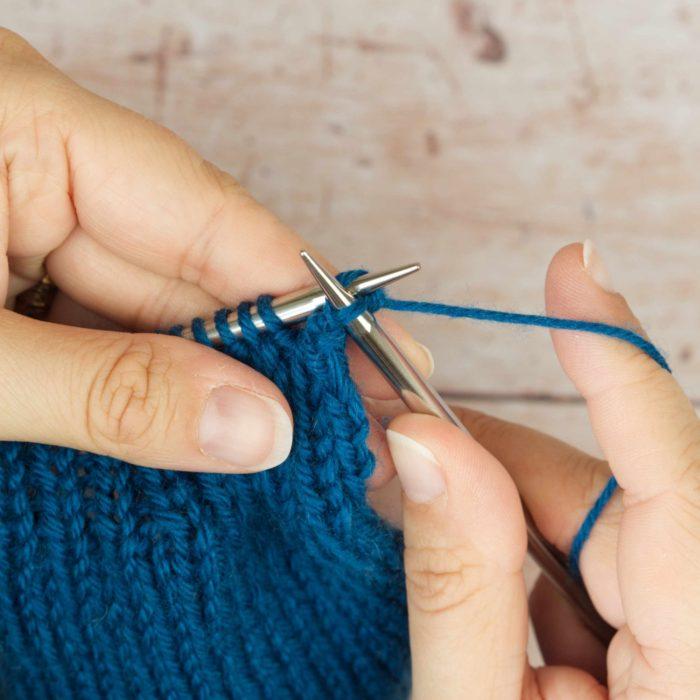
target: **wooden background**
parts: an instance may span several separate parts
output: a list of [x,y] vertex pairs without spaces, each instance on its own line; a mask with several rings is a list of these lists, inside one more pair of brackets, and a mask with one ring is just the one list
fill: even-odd
[[[233,172],[257,197],[311,240],[339,266],[380,268],[419,259],[425,270],[394,293],[524,311],[541,311],[543,274],[551,255],[564,243],[593,236],[605,254],[617,283],[664,351],[690,394],[700,399],[700,198],[700,41],[700,7],[683,1],[526,0],[402,0],[134,0],[115,2],[88,0],[2,0],[0,23],[22,34],[79,83],[163,122],[190,141],[207,157]],[[556,365],[546,332],[481,326],[475,323],[412,319],[408,324],[436,353],[438,386],[480,407],[545,428],[595,451],[583,409]]]

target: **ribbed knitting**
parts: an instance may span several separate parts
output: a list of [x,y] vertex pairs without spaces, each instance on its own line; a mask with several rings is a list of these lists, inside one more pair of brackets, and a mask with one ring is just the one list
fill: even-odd
[[[226,325],[226,309],[215,315],[224,352],[269,376],[287,396],[294,415],[294,442],[290,458],[276,469],[253,475],[223,476],[140,468],[94,454],[43,445],[0,442],[0,692],[7,698],[229,698],[382,699],[407,695],[408,645],[400,535],[381,521],[366,503],[365,484],[375,464],[366,444],[368,426],[363,406],[346,364],[344,323],[365,309],[385,308],[602,335],[635,345],[665,369],[670,369],[658,348],[634,330],[593,322],[387,298],[377,291],[338,313],[326,305],[303,326],[285,327],[272,312],[269,297],[257,300],[268,331],[260,333],[251,322],[248,303],[237,308],[244,337],[235,339]],[[612,477],[583,523],[571,551],[571,569],[578,574],[578,557],[597,519],[617,487]],[[201,319],[191,324],[197,341],[209,343]],[[357,271],[340,276],[344,283],[361,273]]]
[[406,695],[408,648],[400,538],[366,505],[365,484],[375,462],[365,443],[369,425],[346,363],[344,329],[330,313],[316,313],[304,327],[282,327],[263,298],[260,304],[271,332],[259,333],[250,322],[246,304],[239,309],[245,338],[233,339],[218,314],[225,352],[270,377],[286,394],[294,414],[295,432],[291,456],[281,467],[254,475],[211,475],[140,468],[98,455],[45,445],[0,443],[0,675],[3,696],[14,698],[306,698],[388,698]]

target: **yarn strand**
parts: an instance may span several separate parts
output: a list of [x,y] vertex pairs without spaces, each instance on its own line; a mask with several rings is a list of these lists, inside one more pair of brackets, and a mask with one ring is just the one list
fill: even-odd
[[[665,370],[671,372],[670,367],[660,350],[650,341],[637,332],[630,329],[605,323],[533,314],[510,312],[480,307],[454,305],[436,302],[398,299],[390,297],[381,289],[359,298],[351,306],[336,313],[341,323],[347,323],[365,310],[374,311],[386,309],[402,312],[410,312],[506,324],[588,333],[620,340],[638,348]],[[573,540],[568,559],[568,565],[572,573],[580,579],[580,556],[598,518],[614,494],[618,485],[613,475],[586,515]],[[338,274],[338,279],[345,284],[364,273],[364,270],[354,270]]]
[[[302,324],[284,326],[267,296],[256,301],[266,332],[253,323],[248,302],[237,307],[241,333],[234,336],[228,327],[226,308],[215,315],[222,353],[269,377],[286,397],[294,416],[294,438],[289,458],[276,469],[245,475],[166,471],[135,466],[102,455],[49,445],[0,441],[0,697],[81,699],[98,695],[113,698],[209,698],[334,700],[407,697],[410,685],[410,659],[401,532],[384,523],[366,500],[366,482],[376,464],[367,442],[369,427],[363,403],[348,367],[346,323],[364,310],[386,309],[602,335],[631,344],[668,370],[668,365],[655,346],[635,331],[602,323],[390,298],[380,291],[359,298],[351,307],[337,311],[327,303]],[[578,575],[581,550],[618,484],[612,477],[584,520],[571,546],[570,567]],[[195,341],[211,346],[203,320],[193,320]],[[338,276],[344,285],[363,272],[351,270]],[[168,332],[181,336],[182,326]]]

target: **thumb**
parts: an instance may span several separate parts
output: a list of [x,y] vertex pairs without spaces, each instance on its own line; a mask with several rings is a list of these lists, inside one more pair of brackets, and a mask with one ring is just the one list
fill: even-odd
[[292,439],[291,413],[285,399],[274,384],[250,368],[207,347],[171,336],[88,330],[32,320],[9,311],[0,311],[0,440],[18,440],[66,446],[116,457],[143,466],[215,472],[238,472],[257,471],[278,465],[288,456]]
[[526,669],[527,607],[522,570],[526,544],[525,527],[517,489],[502,465],[470,436],[445,421],[426,415],[404,414],[393,420],[386,435],[403,489],[405,562],[412,663],[414,700],[464,697],[468,688],[470,697],[519,697]]

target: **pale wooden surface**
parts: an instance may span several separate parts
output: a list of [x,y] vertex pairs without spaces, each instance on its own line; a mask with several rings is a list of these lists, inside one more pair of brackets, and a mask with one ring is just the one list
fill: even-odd
[[[696,123],[700,107],[700,10],[689,2],[534,0],[446,1],[314,0],[134,0],[117,2],[86,0],[3,0],[0,22],[24,35],[60,67],[88,87],[165,123],[242,181],[261,200],[310,239],[340,266],[380,267],[417,259],[425,270],[396,293],[534,312],[542,310],[542,280],[549,258],[562,244],[591,235],[601,244],[619,286],[671,360],[689,393],[700,398],[700,235],[700,129]],[[595,450],[581,405],[520,399],[534,393],[568,397],[573,392],[559,371],[544,332],[478,326],[473,323],[412,319],[409,326],[436,352],[438,385],[458,394],[483,395],[495,411],[553,431]]]
[[[425,270],[400,291],[405,295],[536,312],[542,310],[542,280],[549,257],[563,244],[592,235],[604,250],[617,281],[695,399],[700,399],[700,127],[696,124],[700,106],[700,10],[689,2],[578,0],[491,0],[483,3],[413,0],[266,0],[136,0],[116,2],[87,0],[3,0],[0,22],[19,32],[83,85],[165,123],[242,181],[261,200],[320,247],[338,266],[378,268],[416,259]],[[436,352],[438,385],[452,393],[480,398],[472,406],[551,431],[591,452],[598,452],[581,405],[570,401],[573,392],[557,368],[544,332],[485,327],[470,323],[412,319],[409,325]]]

